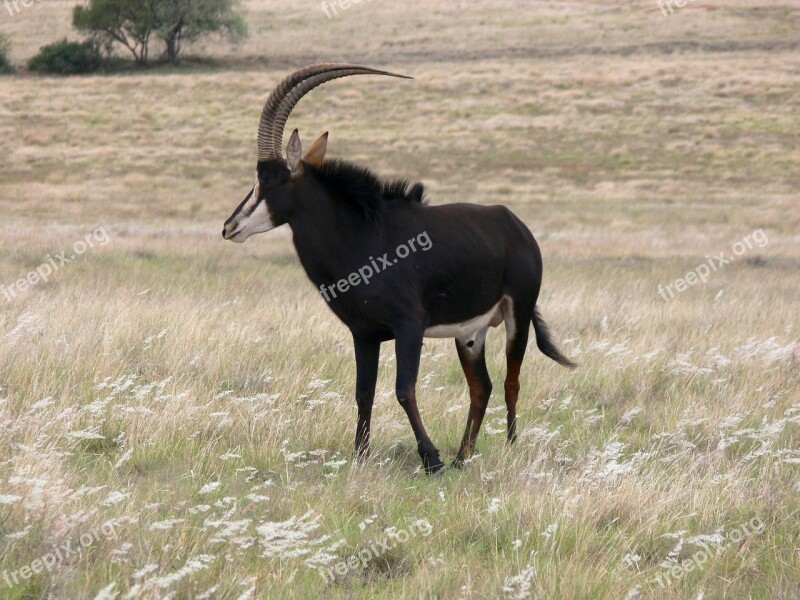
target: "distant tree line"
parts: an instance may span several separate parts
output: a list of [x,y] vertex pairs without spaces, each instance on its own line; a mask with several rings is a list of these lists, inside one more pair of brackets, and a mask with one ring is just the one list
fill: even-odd
[[[132,56],[136,66],[143,67],[147,66],[154,40],[161,43],[163,57],[174,65],[179,63],[187,46],[205,36],[217,34],[231,42],[236,42],[247,37],[246,23],[237,10],[237,0],[87,0],[85,4],[74,7],[73,26],[88,37],[84,42],[70,42],[65,40],[43,47],[38,54],[29,61],[29,69],[37,71],[66,74],[91,72],[111,63],[117,46],[127,50]],[[2,40],[0,40],[0,60],[2,56]]]

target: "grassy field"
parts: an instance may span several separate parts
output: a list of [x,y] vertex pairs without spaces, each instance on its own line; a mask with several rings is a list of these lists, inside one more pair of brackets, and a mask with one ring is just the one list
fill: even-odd
[[[800,145],[800,9],[792,2],[691,2],[665,17],[655,2],[363,1],[328,19],[317,2],[245,2],[251,38],[234,49],[211,41],[193,50],[213,59],[119,75],[64,79],[18,75],[0,78],[0,430],[0,598],[12,598],[777,598],[800,598]],[[368,464],[352,464],[355,370],[350,336],[306,279],[285,228],[238,245],[222,242],[220,227],[252,184],[257,120],[266,95],[285,72],[316,60],[350,60],[415,76],[414,82],[361,78],[331,84],[301,102],[292,119],[307,143],[330,128],[329,154],[369,165],[381,174],[423,180],[434,204],[461,201],[508,205],[529,225],[543,249],[545,270],[540,306],[563,349],[582,363],[577,371],[565,370],[532,349],[523,367],[518,444],[505,444],[503,335],[490,333],[488,357],[495,388],[473,462],[436,478],[422,474],[411,429],[395,397],[392,344],[384,344]],[[454,458],[470,402],[452,340],[426,340],[417,392],[423,421],[446,461]],[[20,65],[42,45],[69,34],[70,1],[51,1],[0,16],[0,29],[13,42],[12,57]],[[721,253],[735,259],[671,298],[663,290]],[[23,290],[8,287],[47,263],[53,273]]]

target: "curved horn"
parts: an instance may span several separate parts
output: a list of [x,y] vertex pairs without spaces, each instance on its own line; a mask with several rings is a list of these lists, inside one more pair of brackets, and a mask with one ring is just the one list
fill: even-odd
[[283,80],[273,91],[268,98],[262,111],[258,132],[258,160],[260,161],[282,157],[282,141],[285,124],[292,110],[304,95],[320,85],[332,80],[352,75],[367,74],[382,75],[408,79],[413,78],[358,65],[346,64],[325,63],[312,65],[294,72]]

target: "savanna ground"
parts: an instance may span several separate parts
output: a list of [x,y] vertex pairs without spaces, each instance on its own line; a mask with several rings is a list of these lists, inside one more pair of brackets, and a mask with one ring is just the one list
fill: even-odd
[[[653,2],[363,2],[328,20],[317,1],[246,2],[251,38],[235,49],[209,43],[194,49],[214,60],[124,75],[61,79],[19,75],[0,79],[0,283],[8,286],[89,235],[94,245],[43,281],[0,302],[0,598],[312,598],[794,598],[800,596],[800,376],[798,372],[800,174],[800,11],[793,2],[691,2],[666,18]],[[370,461],[363,467],[351,462],[356,416],[351,338],[304,276],[284,229],[235,246],[220,239],[221,224],[252,184],[256,122],[267,92],[287,71],[317,59],[355,61],[414,75],[415,82],[363,77],[331,84],[302,101],[293,118],[306,143],[330,128],[329,154],[370,165],[381,174],[425,181],[433,203],[466,201],[508,205],[531,227],[543,250],[546,271],[539,305],[564,350],[582,363],[575,372],[562,369],[532,348],[523,367],[518,444],[505,445],[503,335],[490,333],[489,360],[495,390],[472,463],[434,478],[422,474],[411,430],[394,396],[392,344],[383,346]],[[451,340],[426,340],[418,388],[423,421],[445,457],[453,459],[466,419],[468,392]],[[68,35],[71,2],[40,2],[0,21],[19,64],[49,41]],[[759,230],[764,241],[667,302],[658,291]],[[336,564],[374,549],[368,560],[336,571]]]

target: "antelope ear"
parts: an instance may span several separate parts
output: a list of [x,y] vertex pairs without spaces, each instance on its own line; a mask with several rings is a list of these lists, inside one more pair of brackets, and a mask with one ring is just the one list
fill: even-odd
[[320,167],[324,160],[327,148],[327,142],[329,133],[325,132],[314,143],[304,158],[305,161],[315,167]]
[[302,146],[301,144],[298,130],[296,128],[292,134],[287,147],[287,162],[292,174],[296,174],[300,172],[301,166]]

